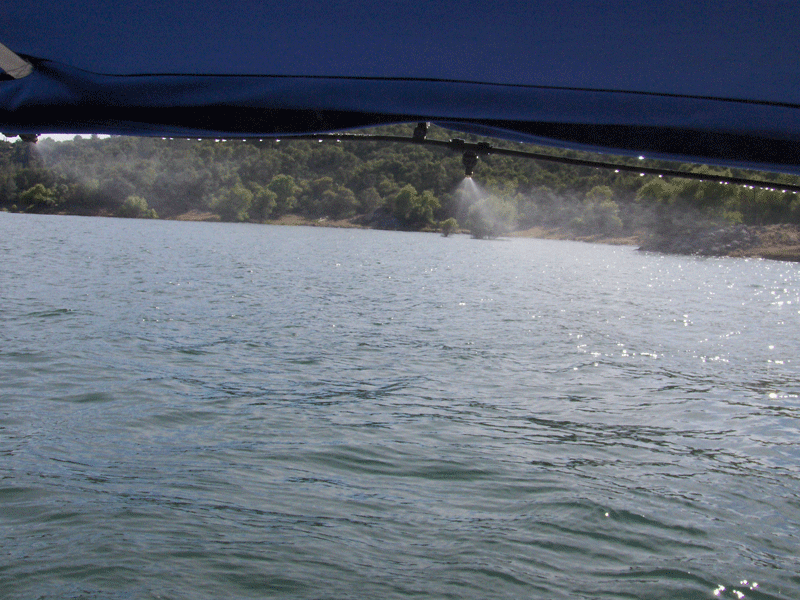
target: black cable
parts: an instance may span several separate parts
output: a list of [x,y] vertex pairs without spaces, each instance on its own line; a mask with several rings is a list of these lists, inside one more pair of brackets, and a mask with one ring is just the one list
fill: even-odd
[[473,153],[477,156],[492,154],[579,166],[604,169],[613,169],[618,172],[627,172],[664,177],[677,177],[686,179],[757,187],[772,191],[800,193],[800,185],[782,183],[749,178],[726,176],[624,164],[618,163],[556,156],[542,153],[498,148],[485,142],[471,143],[460,139],[442,140],[432,140],[418,136],[414,138],[401,136],[345,133],[341,134],[322,133],[324,134],[310,134],[290,135],[275,139],[298,139],[346,141],[381,141],[399,143],[409,143],[441,147],[465,154]]

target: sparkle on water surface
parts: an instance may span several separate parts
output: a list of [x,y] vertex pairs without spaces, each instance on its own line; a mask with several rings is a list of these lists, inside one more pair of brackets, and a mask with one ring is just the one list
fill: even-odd
[[800,598],[797,489],[800,404],[797,370],[800,287],[798,265],[762,261],[688,258],[637,253],[633,248],[521,239],[482,243],[461,236],[197,223],[131,221],[0,214],[0,286],[4,297],[0,319],[0,498],[0,596],[5,598],[276,597],[629,598],[734,598],[783,599]]

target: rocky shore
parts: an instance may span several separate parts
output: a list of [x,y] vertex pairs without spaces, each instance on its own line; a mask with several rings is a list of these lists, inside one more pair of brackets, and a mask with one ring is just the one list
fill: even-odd
[[753,257],[800,262],[800,228],[795,225],[781,225],[755,226],[741,225],[717,228],[698,228],[694,230],[653,235],[641,242],[639,250],[688,255],[715,256]]
[[531,237],[549,239],[571,240],[598,243],[638,246],[640,251],[647,251],[686,255],[747,257],[800,262],[800,226],[788,224],[762,226],[697,227],[692,229],[674,229],[666,233],[656,234],[638,233],[624,237],[618,237],[598,235],[588,236],[577,236],[567,229],[535,227],[527,230],[511,233],[511,237]]

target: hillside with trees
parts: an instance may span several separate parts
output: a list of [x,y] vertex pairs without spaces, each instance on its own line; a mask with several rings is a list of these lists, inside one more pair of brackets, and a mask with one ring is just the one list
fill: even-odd
[[[351,221],[367,226],[406,230],[436,229],[445,221],[449,232],[465,227],[476,237],[492,237],[531,228],[558,229],[575,237],[673,236],[710,226],[800,224],[800,200],[796,194],[744,186],[649,176],[493,155],[481,157],[472,188],[466,185],[460,155],[440,148],[372,141],[260,140],[212,140],[78,136],[73,141],[0,142],[0,211],[173,219],[189,214],[233,222],[273,222],[291,214],[307,220]],[[738,170],[670,164],[659,161],[639,161],[643,165],[693,170],[728,176],[760,176]],[[540,148],[491,140],[494,145],[580,158],[598,158],[586,153]],[[412,126],[398,125],[379,129],[381,134],[411,136]],[[429,136],[445,140],[458,135],[434,127]],[[797,183],[799,178],[782,175],[761,176],[786,183]],[[637,165],[637,158],[619,161]]]

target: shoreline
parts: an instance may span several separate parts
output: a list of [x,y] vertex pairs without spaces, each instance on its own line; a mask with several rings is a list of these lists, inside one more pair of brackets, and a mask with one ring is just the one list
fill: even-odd
[[[712,228],[702,228],[692,232],[678,232],[668,235],[658,236],[644,232],[636,232],[628,236],[590,235],[577,235],[565,228],[536,226],[528,229],[510,232],[502,237],[549,239],[615,245],[638,246],[640,251],[651,251],[669,254],[746,258],[757,258],[800,263],[800,226],[792,224],[775,224],[762,226],[749,226],[741,225]],[[363,215],[347,219],[335,220],[326,218],[312,219],[293,214],[288,214],[276,219],[265,220],[262,224],[285,226],[301,226],[364,229],[381,229],[363,224]],[[206,222],[220,222],[219,214],[193,210],[163,220]],[[438,233],[438,229],[422,229],[423,232]],[[114,216],[101,213],[87,216]],[[468,234],[464,229],[452,234]]]
[[[658,237],[645,232],[637,232],[628,236],[588,235],[576,235],[567,229],[557,228],[536,227],[511,232],[502,237],[549,239],[615,245],[638,246],[640,250],[672,254],[766,259],[793,262],[800,262],[800,227],[789,223],[763,226],[747,226],[741,225],[698,230],[690,233]],[[264,224],[284,226],[300,226],[369,229],[377,229],[357,222],[362,216],[339,220],[333,220],[325,218],[311,219],[292,214],[287,214],[278,219],[266,220]],[[194,221],[220,221],[218,214],[207,212],[190,211],[174,218],[175,220]],[[747,239],[748,243],[717,243],[718,238],[728,236],[736,234]],[[434,233],[438,231],[431,229],[426,231]],[[463,230],[454,233],[468,233]]]
[[745,258],[756,258],[794,262],[800,262],[800,227],[792,224],[777,224],[762,226],[746,226],[742,225],[702,229],[692,232],[659,237],[645,233],[637,233],[627,237],[595,235],[591,236],[576,236],[563,229],[534,227],[528,230],[510,233],[510,237],[528,237],[578,241],[616,245],[639,246],[639,250],[658,252],[669,254]]

